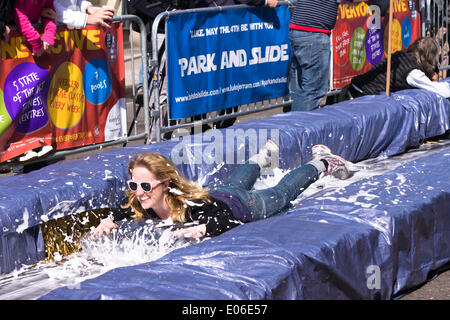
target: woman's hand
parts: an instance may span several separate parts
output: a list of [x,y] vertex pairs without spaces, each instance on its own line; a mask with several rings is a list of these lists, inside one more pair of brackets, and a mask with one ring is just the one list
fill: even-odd
[[95,25],[103,27],[110,28],[110,24],[112,19],[114,15],[114,10],[107,8],[103,8],[93,7],[89,6],[87,10],[88,14],[87,20],[87,24],[91,25]]
[[201,238],[205,236],[206,232],[206,226],[205,224],[201,224],[193,227],[185,228],[174,231],[171,234],[171,236],[191,238]]
[[112,229],[117,229],[118,227],[119,226],[115,224],[111,218],[106,218],[102,220],[101,220],[100,224],[93,230],[91,231],[91,235],[96,236],[100,236],[104,234],[104,233],[108,235],[109,235]]

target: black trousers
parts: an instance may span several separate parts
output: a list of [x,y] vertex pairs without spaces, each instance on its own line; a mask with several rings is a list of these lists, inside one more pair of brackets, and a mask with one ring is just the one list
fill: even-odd
[[359,91],[351,84],[349,84],[342,88],[340,93],[339,95],[338,102],[349,100],[363,96],[365,94]]

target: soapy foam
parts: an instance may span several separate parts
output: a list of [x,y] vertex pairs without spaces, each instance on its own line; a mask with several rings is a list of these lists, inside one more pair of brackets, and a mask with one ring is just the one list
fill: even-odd
[[168,222],[157,224],[150,220],[142,224],[131,223],[122,225],[119,229],[113,230],[109,236],[102,236],[97,238],[87,235],[81,241],[82,251],[63,258],[57,252],[53,262],[41,262],[34,266],[23,266],[22,268],[0,278],[0,300],[7,299],[36,299],[54,289],[64,286],[75,289],[79,288],[81,282],[100,275],[112,269],[119,267],[134,265],[155,260],[174,250],[199,242],[201,240],[170,237],[170,228],[172,224]]

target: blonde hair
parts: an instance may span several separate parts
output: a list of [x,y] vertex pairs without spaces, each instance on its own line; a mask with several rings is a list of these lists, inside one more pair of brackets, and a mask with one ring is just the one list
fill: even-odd
[[[211,202],[207,188],[203,188],[196,183],[186,179],[169,158],[157,153],[138,153],[129,161],[128,170],[131,177],[132,171],[135,167],[143,167],[147,169],[159,180],[169,182],[166,198],[166,201],[171,210],[171,217],[173,221],[186,222],[186,212],[189,207],[186,200],[199,200],[207,202]],[[145,211],[140,204],[134,192],[129,189],[126,193],[129,202],[121,206],[125,208],[131,207],[135,211],[134,219],[143,219]]]

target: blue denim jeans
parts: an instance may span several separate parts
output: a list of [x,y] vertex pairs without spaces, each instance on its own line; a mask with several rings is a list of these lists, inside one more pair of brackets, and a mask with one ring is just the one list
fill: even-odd
[[318,172],[316,168],[309,164],[304,165],[291,171],[282,178],[276,186],[259,190],[251,190],[257,179],[260,175],[260,169],[259,165],[247,162],[235,169],[225,184],[221,186],[211,186],[210,189],[221,192],[228,192],[238,196],[242,203],[247,206],[252,216],[252,221],[266,218],[274,215],[282,211],[288,207],[292,201],[312,183],[318,179]]
[[291,111],[309,111],[317,108],[323,98],[326,94],[328,89],[329,74],[330,56],[331,52],[330,47],[330,36],[324,33],[300,31],[291,29],[289,34],[292,51],[292,57],[289,78],[289,84],[292,101]]
[[[141,59],[141,61],[139,71],[138,81],[139,81],[136,87],[138,89],[143,86],[143,82],[144,78],[143,73],[143,63]],[[149,69],[150,63],[150,58],[148,58],[148,62],[147,63],[148,69]],[[147,70],[147,75],[148,73],[149,70]]]

